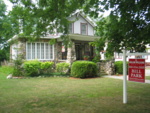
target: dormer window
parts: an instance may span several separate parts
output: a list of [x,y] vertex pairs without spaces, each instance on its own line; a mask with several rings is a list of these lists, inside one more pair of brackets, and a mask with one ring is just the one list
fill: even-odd
[[73,32],[73,23],[70,23],[69,26],[69,34],[72,34]]
[[81,23],[81,34],[83,35],[87,35],[87,23]]

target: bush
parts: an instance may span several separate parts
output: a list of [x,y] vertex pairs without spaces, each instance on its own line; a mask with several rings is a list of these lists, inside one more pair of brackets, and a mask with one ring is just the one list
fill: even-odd
[[38,76],[40,73],[41,62],[37,60],[30,60],[32,61],[28,61],[24,62],[24,66],[23,66],[25,71],[25,75],[28,76]]
[[53,62],[42,62],[40,66],[41,66],[41,73],[46,74],[50,73],[54,64]]
[[23,64],[22,56],[19,56],[19,55],[15,58],[17,59],[13,61],[14,63],[14,69],[12,75],[15,76],[24,76],[24,72],[22,71],[24,71],[22,66]]
[[78,78],[83,78],[96,77],[97,75],[97,67],[96,63],[88,61],[77,61],[73,63],[71,69],[71,76]]
[[[115,64],[115,73],[118,74],[123,74],[123,61],[116,61]],[[128,71],[128,61],[127,63],[127,73]]]
[[100,56],[96,56],[91,60],[96,63],[100,61]]
[[69,71],[69,65],[70,67],[69,63],[67,63],[63,62],[65,63],[57,63],[56,66],[56,71],[61,73],[62,74],[67,74]]

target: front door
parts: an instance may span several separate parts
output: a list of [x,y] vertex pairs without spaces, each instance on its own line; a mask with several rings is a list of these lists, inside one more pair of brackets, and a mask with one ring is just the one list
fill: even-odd
[[78,45],[75,45],[76,56],[76,60],[82,60],[82,48],[80,44],[76,44]]

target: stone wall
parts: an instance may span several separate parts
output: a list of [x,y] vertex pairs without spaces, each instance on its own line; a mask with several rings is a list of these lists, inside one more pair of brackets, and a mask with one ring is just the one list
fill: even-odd
[[111,75],[113,75],[115,73],[114,60],[110,60],[108,61],[102,61],[97,63],[98,68],[99,70],[99,72],[100,74],[103,70],[106,74]]
[[68,47],[67,58],[67,63],[71,64],[73,62],[76,60],[75,48],[75,44],[76,43],[72,42],[72,46],[70,47]]

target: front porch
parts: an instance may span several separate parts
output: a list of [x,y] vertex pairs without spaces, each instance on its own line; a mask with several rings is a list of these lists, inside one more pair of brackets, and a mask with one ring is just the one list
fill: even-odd
[[95,54],[94,52],[94,48],[88,44],[90,43],[88,42],[91,42],[95,40],[96,38],[100,38],[98,37],[91,36],[77,35],[73,35],[75,34],[71,35],[70,36],[72,42],[72,46],[68,48],[63,46],[61,41],[58,40],[58,62],[66,62],[71,63],[77,60],[84,60],[84,57],[85,55],[89,57],[88,60],[92,60]]

